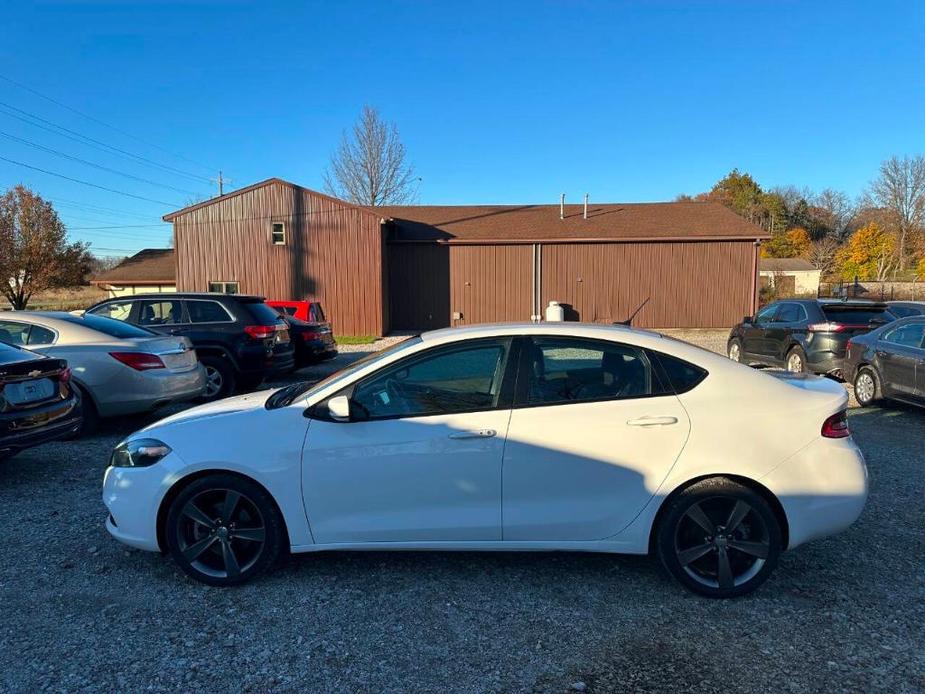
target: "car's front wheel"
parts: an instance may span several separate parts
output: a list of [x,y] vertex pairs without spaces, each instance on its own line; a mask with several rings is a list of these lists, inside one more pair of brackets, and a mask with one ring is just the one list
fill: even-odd
[[686,588],[701,595],[717,598],[737,597],[753,591],[768,579],[782,550],[782,535],[780,525],[772,509],[762,496],[750,488],[726,478],[710,478],[696,483],[684,490],[671,501],[656,530],[656,548],[663,565]]
[[854,380],[854,389],[855,397],[861,407],[866,407],[872,405],[881,397],[878,377],[875,372],[871,367],[866,366],[859,369]]
[[272,566],[283,549],[285,538],[283,520],[269,495],[256,483],[234,475],[216,474],[197,479],[182,490],[171,503],[166,520],[165,532],[169,553],[183,571],[197,580],[210,585],[225,586],[244,583]]
[[728,343],[727,352],[728,357],[733,361],[738,362],[742,362],[742,343],[738,338],[734,338]]

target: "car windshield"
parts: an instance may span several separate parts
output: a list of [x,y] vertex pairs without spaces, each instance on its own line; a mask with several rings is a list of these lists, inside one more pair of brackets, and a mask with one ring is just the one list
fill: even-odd
[[866,325],[875,320],[883,320],[887,318],[885,315],[886,307],[870,306],[830,305],[823,305],[822,309],[827,320],[838,323],[861,325]]
[[61,320],[78,325],[83,325],[89,328],[116,338],[144,338],[157,335],[155,333],[146,329],[117,320],[84,313],[82,316],[70,315],[55,316]]
[[307,397],[335,383],[343,380],[364,367],[416,345],[422,341],[420,335],[408,338],[376,352],[370,353],[344,368],[315,383],[307,381],[292,384],[276,392],[267,400],[266,409],[273,409],[286,406],[303,397]]

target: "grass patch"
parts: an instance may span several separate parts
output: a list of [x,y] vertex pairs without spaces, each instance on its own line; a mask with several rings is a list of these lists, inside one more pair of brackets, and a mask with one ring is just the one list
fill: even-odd
[[371,344],[373,343],[378,339],[374,336],[344,336],[340,335],[335,337],[338,344],[351,345]]

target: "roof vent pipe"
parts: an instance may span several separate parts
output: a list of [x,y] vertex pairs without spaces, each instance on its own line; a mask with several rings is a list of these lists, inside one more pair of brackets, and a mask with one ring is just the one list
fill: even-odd
[[584,207],[583,218],[586,219],[588,218],[588,210],[589,194],[586,193],[584,197]]
[[565,195],[563,192],[560,197],[560,220],[564,219],[565,213]]

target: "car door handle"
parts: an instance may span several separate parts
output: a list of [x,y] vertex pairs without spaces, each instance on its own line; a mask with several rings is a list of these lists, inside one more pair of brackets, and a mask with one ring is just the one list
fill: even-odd
[[678,423],[678,418],[671,416],[646,416],[635,419],[627,420],[627,425],[644,427],[672,425]]
[[459,439],[482,438],[490,438],[496,436],[496,431],[492,429],[484,429],[480,430],[457,432],[449,435],[449,439]]

